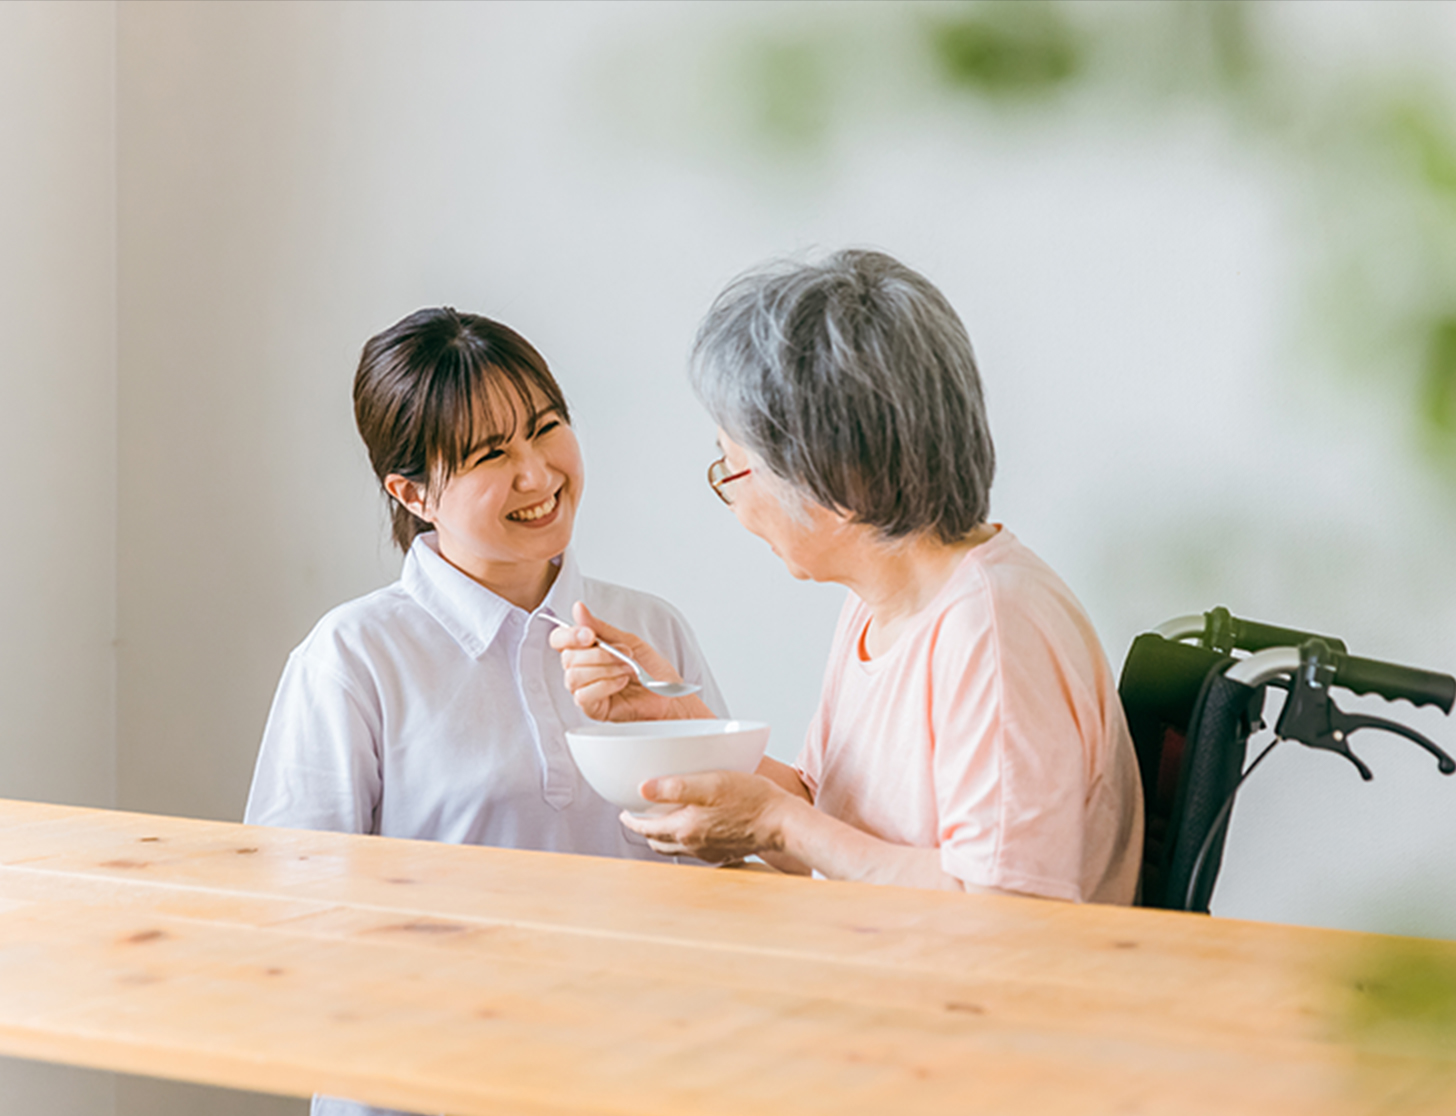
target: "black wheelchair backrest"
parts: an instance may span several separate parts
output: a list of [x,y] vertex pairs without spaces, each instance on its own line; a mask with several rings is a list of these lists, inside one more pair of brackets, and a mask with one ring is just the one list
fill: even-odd
[[[1136,638],[1125,661],[1119,691],[1137,754],[1144,794],[1145,839],[1139,903],[1144,906],[1207,913],[1221,862],[1229,812],[1242,777],[1248,738],[1259,728],[1268,686],[1290,690],[1274,736],[1342,754],[1368,779],[1371,771],[1349,750],[1348,735],[1359,728],[1377,728],[1404,735],[1435,755],[1442,773],[1456,772],[1456,762],[1433,743],[1405,725],[1380,718],[1348,714],[1335,706],[1327,690],[1332,686],[1438,706],[1449,713],[1456,698],[1456,680],[1452,676],[1348,656],[1342,640],[1231,617],[1226,609],[1218,608],[1199,616],[1180,617]],[[1235,658],[1235,652],[1253,652],[1248,658]]]

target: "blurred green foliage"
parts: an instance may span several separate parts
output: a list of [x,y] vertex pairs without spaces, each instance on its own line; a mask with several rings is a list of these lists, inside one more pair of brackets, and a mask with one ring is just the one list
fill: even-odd
[[989,96],[1035,96],[1061,86],[1073,78],[1084,61],[1083,42],[1058,6],[1048,0],[996,0],[970,7],[958,7],[926,21],[925,32],[946,81]]
[[1456,206],[1456,140],[1447,122],[1447,114],[1428,97],[1420,100],[1404,99],[1396,102],[1387,116],[1389,130],[1415,155],[1414,166],[1426,185],[1451,205]]
[[832,93],[828,81],[828,58],[812,41],[801,39],[765,39],[749,55],[751,71],[749,87],[757,92],[755,116],[763,132],[774,142],[788,146],[814,144],[822,138],[830,121]]
[[1180,4],[1179,8],[1192,14],[1195,21],[1202,23],[1214,62],[1214,72],[1225,84],[1236,87],[1256,76],[1258,68],[1258,58],[1250,17],[1250,0],[1223,0],[1216,3]]
[[1447,317],[1428,325],[1428,346],[1422,386],[1422,410],[1428,433],[1440,443],[1438,449],[1456,448],[1456,317]]
[[[1278,6],[1243,0],[1150,0],[1146,2],[1088,3],[1083,0],[962,0],[956,3],[820,6],[781,32],[758,31],[745,91],[755,102],[760,132],[799,155],[819,152],[837,117],[877,107],[863,92],[925,86],[930,96],[976,101],[1013,127],[1025,126],[1028,112],[1087,114],[1087,104],[1132,122],[1213,108],[1228,123],[1228,133],[1292,175],[1296,226],[1306,238],[1306,298],[1327,356],[1347,366],[1349,383],[1406,398],[1413,447],[1456,484],[1456,139],[1449,88],[1418,84],[1397,56],[1374,60],[1347,73],[1277,22]],[[858,54],[842,49],[857,19],[868,47]],[[909,49],[878,49],[893,39]]]
[[1451,944],[1414,938],[1376,937],[1358,955],[1347,983],[1353,994],[1345,1017],[1346,1037],[1359,1048],[1395,1052],[1412,1057],[1456,1062],[1456,953]]

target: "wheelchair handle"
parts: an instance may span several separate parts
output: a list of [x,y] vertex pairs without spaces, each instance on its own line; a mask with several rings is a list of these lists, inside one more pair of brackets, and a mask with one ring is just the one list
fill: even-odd
[[[1346,655],[1336,651],[1330,656],[1336,668],[1331,684],[1359,693],[1375,693],[1390,700],[1406,699],[1416,705],[1434,704],[1449,714],[1456,699],[1456,677],[1375,660]],[[1265,649],[1231,665],[1225,673],[1229,679],[1254,687],[1263,685],[1282,675],[1294,673],[1302,663],[1299,647],[1286,646]]]
[[1237,647],[1254,652],[1274,647],[1294,646],[1298,647],[1310,639],[1320,639],[1334,651],[1343,653],[1346,649],[1345,642],[1336,638],[1230,617],[1230,627]]
[[1279,647],[1298,647],[1310,639],[1319,639],[1335,651],[1345,652],[1346,644],[1338,638],[1271,625],[1232,616],[1226,608],[1218,607],[1206,613],[1181,616],[1168,621],[1152,630],[1166,640],[1177,641],[1198,637],[1205,648],[1227,652],[1235,648],[1252,652]]
[[1334,683],[1358,693],[1375,693],[1392,700],[1404,698],[1416,705],[1433,704],[1449,714],[1456,699],[1456,679],[1449,675],[1369,659],[1337,654]]

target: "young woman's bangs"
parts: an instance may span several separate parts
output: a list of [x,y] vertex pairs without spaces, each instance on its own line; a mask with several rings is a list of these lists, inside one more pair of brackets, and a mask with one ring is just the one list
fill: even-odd
[[435,421],[427,437],[428,458],[437,465],[431,469],[432,477],[441,485],[464,467],[471,450],[482,442],[497,436],[507,442],[516,436],[520,415],[530,416],[536,411],[539,399],[544,396],[546,408],[558,411],[567,423],[570,417],[558,385],[547,374],[544,378],[537,369],[519,366],[512,362],[500,362],[475,372],[461,368],[438,381],[439,399],[429,410]]

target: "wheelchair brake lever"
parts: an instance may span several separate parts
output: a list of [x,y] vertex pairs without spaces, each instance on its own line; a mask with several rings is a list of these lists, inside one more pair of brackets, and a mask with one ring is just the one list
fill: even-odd
[[[1331,751],[1344,757],[1355,766],[1365,782],[1373,779],[1373,774],[1365,763],[1351,751],[1347,741],[1348,727],[1342,722],[1346,716],[1334,706],[1329,690],[1335,671],[1328,647],[1321,641],[1311,639],[1300,647],[1300,666],[1293,672],[1286,701],[1275,729],[1276,737],[1298,741],[1310,747]],[[1342,724],[1335,724],[1335,717],[1341,718]]]
[[1351,714],[1339,709],[1331,700],[1331,724],[1335,733],[1343,733],[1346,740],[1351,732],[1363,728],[1375,728],[1401,735],[1411,740],[1429,752],[1437,759],[1439,772],[1448,775],[1456,773],[1456,761],[1442,749],[1420,733],[1401,723],[1367,715]]
[[1343,756],[1355,766],[1364,780],[1369,781],[1374,777],[1369,768],[1349,747],[1348,738],[1351,733],[1361,728],[1376,728],[1402,735],[1418,744],[1437,758],[1439,770],[1444,774],[1456,773],[1456,761],[1435,744],[1408,726],[1378,717],[1346,713],[1335,704],[1329,690],[1336,669],[1328,647],[1321,640],[1309,640],[1300,649],[1300,666],[1292,677],[1289,694],[1275,731],[1280,738],[1296,740],[1310,747],[1327,750]]
[[1321,733],[1303,734],[1294,732],[1280,733],[1281,738],[1295,740],[1310,747],[1330,751],[1342,756],[1351,762],[1358,770],[1362,779],[1370,782],[1373,778],[1373,774],[1366,764],[1349,748],[1346,731],[1337,728]]

